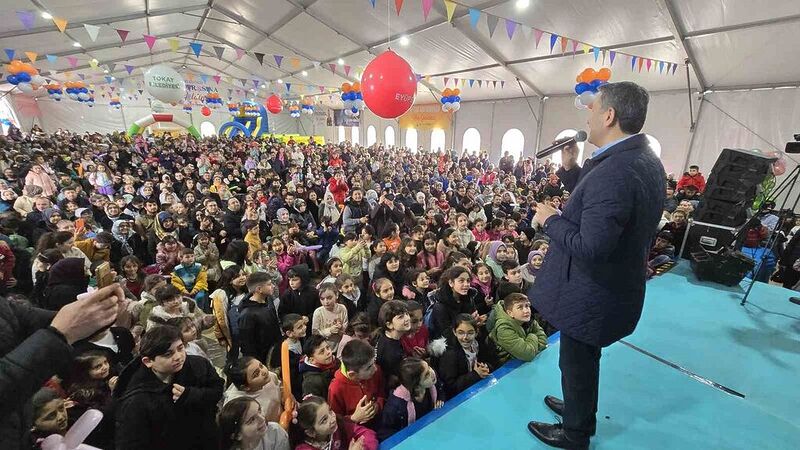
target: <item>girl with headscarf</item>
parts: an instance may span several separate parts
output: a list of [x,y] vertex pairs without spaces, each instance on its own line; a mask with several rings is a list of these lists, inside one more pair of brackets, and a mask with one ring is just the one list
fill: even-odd
[[326,221],[332,225],[338,223],[341,216],[341,213],[335,201],[333,194],[326,191],[323,203],[319,207],[319,219],[321,223]]
[[539,270],[541,269],[544,258],[544,253],[537,250],[529,253],[526,264],[522,265],[521,270],[522,278],[529,283],[533,284]]
[[148,246],[148,253],[154,258],[156,254],[158,244],[162,242],[167,236],[171,236],[177,240],[178,236],[177,227],[174,219],[170,212],[162,211],[157,214],[153,225],[153,229],[149,231],[147,236]]
[[10,188],[6,188],[1,190],[0,191],[0,213],[8,211],[13,209],[15,201],[17,196],[14,190]]
[[504,274],[501,265],[502,261],[513,259],[516,257],[516,251],[511,247],[512,258],[508,258],[508,245],[500,241],[490,241],[488,245],[485,245],[486,253],[483,259],[485,264],[491,268],[496,280],[502,279]]

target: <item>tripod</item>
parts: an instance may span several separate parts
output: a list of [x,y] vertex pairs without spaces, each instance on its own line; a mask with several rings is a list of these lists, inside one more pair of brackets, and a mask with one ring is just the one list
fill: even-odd
[[[773,252],[780,236],[779,230],[782,230],[785,223],[789,215],[783,213],[788,202],[800,178],[800,166],[798,164],[762,203],[770,201],[774,202],[781,194],[785,193],[781,206],[778,210],[779,214],[779,221],[775,228],[771,233],[765,246],[766,250],[762,254],[760,259],[754,268],[752,273],[753,275],[740,304],[741,306],[745,305],[755,283],[757,275],[763,267],[768,255]],[[794,211],[800,199],[799,195],[795,200],[790,211]],[[742,228],[745,233],[749,223]],[[754,215],[751,221],[756,217]]]

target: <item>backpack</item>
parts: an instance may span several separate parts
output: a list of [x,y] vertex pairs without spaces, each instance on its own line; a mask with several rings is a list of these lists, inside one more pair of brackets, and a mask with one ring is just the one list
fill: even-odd
[[428,303],[425,309],[423,317],[423,321],[424,325],[429,329],[430,335],[436,335],[434,328],[433,317],[432,319],[433,314],[434,306],[438,302],[436,297],[433,293],[437,291],[432,291],[427,294]]
[[227,315],[228,325],[232,338],[238,337],[239,331],[239,320],[241,313],[239,306],[234,304],[232,298],[228,303],[228,308]]

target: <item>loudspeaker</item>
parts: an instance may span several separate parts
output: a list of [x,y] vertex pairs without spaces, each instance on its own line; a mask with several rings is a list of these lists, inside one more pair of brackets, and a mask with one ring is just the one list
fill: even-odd
[[731,227],[741,226],[747,219],[746,211],[752,204],[757,193],[757,186],[771,173],[771,164],[777,159],[765,155],[755,150],[729,149],[723,149],[713,168],[707,182],[703,197],[693,217],[697,221]]
[[724,251],[716,254],[712,253],[700,252],[692,253],[692,259],[691,266],[698,279],[702,281],[711,281],[730,286],[738,285],[744,278],[746,274],[754,268],[755,264],[753,260],[739,251],[728,252]]
[[735,236],[735,229],[702,223],[694,221],[688,229],[682,249],[681,257],[690,259],[690,255],[699,252],[716,252],[725,247],[729,246],[733,243]]

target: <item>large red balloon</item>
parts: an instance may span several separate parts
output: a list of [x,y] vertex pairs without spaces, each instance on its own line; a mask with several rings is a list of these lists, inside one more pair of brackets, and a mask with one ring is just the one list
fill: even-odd
[[274,94],[268,98],[266,103],[267,109],[270,113],[277,114],[281,112],[283,108],[282,100],[278,95]]
[[391,50],[387,50],[369,63],[362,74],[361,87],[364,102],[371,112],[382,118],[397,118],[410,109],[414,102],[417,88],[417,79],[409,63]]
[[201,109],[201,114],[206,117],[211,115],[211,111],[209,107],[205,106],[204,105]]

